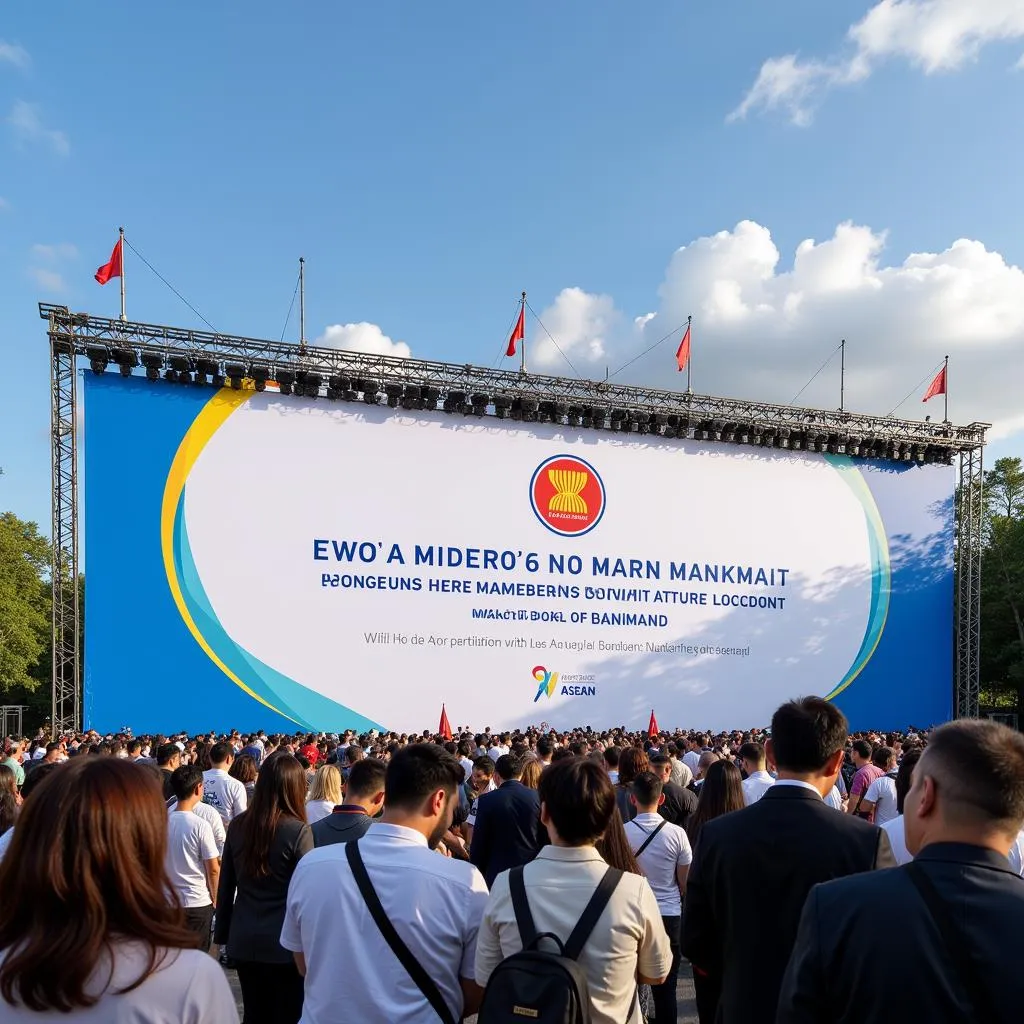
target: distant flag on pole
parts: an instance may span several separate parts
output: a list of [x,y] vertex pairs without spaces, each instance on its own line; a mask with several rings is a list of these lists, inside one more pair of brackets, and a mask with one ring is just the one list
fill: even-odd
[[506,353],[506,357],[515,357],[517,350],[517,343],[522,342],[525,337],[525,304],[521,306],[517,320],[508,342]]
[[649,724],[648,732],[649,738],[654,738],[658,736],[660,731],[659,729],[654,710],[652,708]]
[[122,276],[123,265],[122,260],[122,249],[123,239],[119,238],[113,249],[109,262],[99,267],[94,276],[96,281],[101,285],[104,285],[113,278]]
[[942,367],[929,386],[922,400],[925,403],[935,396],[947,394],[947,364]]
[[452,740],[453,736],[451,728],[444,703],[443,703],[438,732],[440,737],[447,741]]
[[678,371],[681,372],[687,367],[690,357],[691,335],[691,324],[688,323],[676,353],[676,358]]

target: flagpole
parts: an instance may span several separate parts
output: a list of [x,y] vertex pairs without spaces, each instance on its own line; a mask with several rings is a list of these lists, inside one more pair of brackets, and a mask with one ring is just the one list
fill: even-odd
[[301,351],[304,351],[306,346],[305,329],[304,281],[304,257],[299,257],[299,293],[300,309],[299,313],[300,325],[300,336],[299,343]]
[[692,393],[691,386],[692,343],[692,336],[691,332],[692,320],[692,316],[688,316],[687,325],[687,333],[690,345],[687,357],[687,394]]
[[121,258],[120,289],[120,320],[126,323],[126,303],[124,242],[124,230],[123,226],[119,228],[119,246]]
[[840,404],[839,411],[844,412],[845,396],[845,348],[846,342],[843,338],[841,341],[841,375]]
[[526,346],[525,323],[525,307],[527,294],[525,290],[521,294],[521,315],[524,326],[523,338],[521,340],[521,374],[526,374]]
[[944,362],[944,423],[949,424],[948,407],[948,372],[949,356],[946,354]]

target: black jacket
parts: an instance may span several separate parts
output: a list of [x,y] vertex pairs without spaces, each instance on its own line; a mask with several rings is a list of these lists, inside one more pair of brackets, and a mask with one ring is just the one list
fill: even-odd
[[311,825],[314,846],[318,848],[323,846],[347,842],[361,838],[369,829],[372,819],[360,805],[342,805],[335,806],[331,814]]
[[470,861],[480,869],[489,888],[500,872],[531,862],[547,840],[546,830],[540,822],[540,803],[538,793],[515,780],[504,782],[496,791],[483,794],[478,798],[476,817],[470,849]]
[[690,816],[696,808],[698,803],[698,798],[694,793],[670,781],[663,785],[664,801],[659,809],[661,816],[671,823],[685,829],[688,824]]
[[880,828],[826,806],[817,794],[801,787],[775,784],[756,804],[705,823],[700,831],[688,879],[681,938],[682,954],[722,985],[718,1024],[748,1024],[756,1020],[773,1021],[781,982],[796,936],[801,910],[811,887],[820,882],[895,864],[888,839]]
[[[976,1019],[945,943],[905,866],[891,871],[842,879],[812,888],[804,908],[795,947],[783,983],[777,1020],[781,1024],[864,1024],[867,1020],[920,1021],[929,1024],[959,1024]],[[955,843],[939,843],[926,846],[915,859],[948,907],[999,1016],[984,1018],[984,1024],[1010,1024],[1024,1015],[1024,973],[1013,967],[1016,937],[1024,933],[1024,880],[1013,872],[1006,858],[988,849]],[[879,923],[892,922],[896,930],[887,934],[879,932]]]
[[293,819],[283,819],[274,835],[269,856],[270,875],[256,879],[246,871],[241,855],[243,848],[241,828],[247,812],[231,821],[227,831],[218,892],[214,942],[220,945],[226,944],[229,956],[235,960],[268,963],[290,963],[293,955],[281,946],[279,941],[285,915],[288,885],[299,859],[313,849],[313,836],[309,825]]

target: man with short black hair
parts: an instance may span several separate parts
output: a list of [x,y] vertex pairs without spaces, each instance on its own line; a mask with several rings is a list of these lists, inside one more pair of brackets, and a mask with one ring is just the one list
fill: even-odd
[[[616,806],[615,792],[603,766],[583,757],[558,760],[542,774],[539,786],[542,819],[551,839],[532,862],[521,868],[528,907],[538,934],[552,934],[565,944],[609,868],[593,845],[608,829]],[[657,901],[646,878],[627,872],[619,878],[609,900],[576,961],[587,977],[590,1000],[590,1020],[595,1024],[640,1024],[642,1016],[636,990],[637,984],[661,984],[668,976],[672,961],[670,941],[661,922]],[[481,927],[476,955],[476,981],[484,987],[500,962],[523,948],[510,888],[510,871],[496,878]]]
[[603,758],[609,778],[613,785],[617,785],[619,778],[619,767],[621,752],[619,747],[614,745],[609,745],[603,752]]
[[234,760],[233,749],[228,742],[218,742],[210,749],[210,757],[212,768],[204,773],[204,802],[213,807],[221,816],[226,827],[236,817],[247,809],[248,797],[243,783],[228,774]]
[[353,765],[346,783],[343,803],[335,807],[332,813],[311,826],[315,845],[319,847],[347,842],[359,839],[369,830],[372,821],[380,812],[384,803],[386,765],[377,759],[365,759]]
[[870,817],[862,806],[867,790],[874,781],[884,775],[884,771],[877,767],[872,761],[873,748],[870,742],[862,739],[854,742],[852,749],[852,759],[856,768],[849,790],[849,800],[847,812],[866,818]]
[[757,802],[774,784],[775,780],[768,772],[765,749],[761,742],[747,742],[741,745],[739,752],[739,757],[746,776],[742,783],[745,802],[747,806]]
[[554,749],[554,745],[549,736],[542,736],[537,740],[536,747],[536,752],[538,760],[544,768],[550,765],[552,756]]
[[[913,1019],[933,1024],[959,1024],[967,1020],[987,1023],[1019,1021],[1024,1000],[1024,973],[1015,970],[1006,939],[1024,933],[1024,886],[1006,857],[1024,822],[1024,736],[992,721],[961,720],[936,729],[915,768],[903,812],[907,846],[915,860],[891,871],[845,878],[814,886],[805,904],[796,943],[782,987],[777,1020],[781,1024],[860,1024],[864,1021]],[[895,919],[914,941],[902,943],[897,956],[878,955],[878,921]]]
[[177,801],[175,809],[168,813],[168,842],[165,863],[167,873],[185,912],[186,923],[200,938],[200,949],[210,951],[211,931],[220,871],[220,857],[213,831],[207,822],[193,813],[195,806],[203,800],[203,773],[196,765],[178,767],[171,775],[172,788]]
[[157,746],[156,759],[157,766],[163,773],[163,793],[165,801],[170,801],[175,798],[171,778],[172,774],[181,764],[181,750],[175,743],[168,742]]
[[548,838],[540,821],[540,802],[537,792],[522,785],[523,761],[511,754],[500,756],[495,767],[495,776],[501,782],[496,792],[481,794],[478,802],[469,855],[470,861],[480,869],[489,888],[499,873],[532,860]]
[[671,781],[672,764],[670,756],[666,754],[653,754],[650,758],[651,771],[662,781],[662,800],[659,809],[660,816],[680,828],[685,829],[698,804],[698,797],[694,792],[686,790]]
[[[756,804],[703,823],[688,880],[682,931],[682,952],[697,968],[711,974],[721,982],[721,1000],[717,1020],[720,1024],[747,1024],[756,1019],[774,1020],[781,981],[796,935],[800,912],[808,892],[818,882],[895,864],[890,845],[881,830],[859,819],[836,813],[822,801],[832,789],[843,759],[848,722],[836,705],[815,696],[785,703],[774,713],[766,755],[777,767],[778,779]],[[750,921],[770,922],[771,942],[759,943],[750,940]]]
[[[400,1021],[404,1024],[438,1024],[438,1014],[410,976],[368,912],[368,899],[377,901],[395,933],[419,964],[456,1021],[476,1010],[480,992],[472,979],[478,928],[488,893],[482,877],[473,865],[439,855],[434,849],[451,826],[457,788],[464,774],[457,758],[431,743],[417,743],[398,749],[387,765],[383,816],[356,842],[322,846],[300,859],[290,884],[281,945],[294,952],[298,969],[305,977],[304,1023],[309,1024],[343,1019],[357,1021]],[[360,865],[371,888],[364,894],[355,878]],[[355,921],[359,929],[358,941],[348,942],[346,932]],[[338,950],[344,945],[345,969],[339,969]]]

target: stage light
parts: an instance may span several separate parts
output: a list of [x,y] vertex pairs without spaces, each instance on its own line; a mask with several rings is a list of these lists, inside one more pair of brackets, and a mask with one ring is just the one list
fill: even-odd
[[538,406],[539,420],[542,422],[550,421],[555,422],[557,418],[555,411],[555,403],[552,401],[541,401]]
[[163,366],[163,358],[159,353],[148,351],[144,351],[141,357],[141,361],[146,370],[146,374],[147,380],[154,381],[158,380],[160,375],[159,371]]
[[233,390],[241,390],[243,380],[246,376],[246,368],[243,364],[235,363],[226,363],[224,369],[224,374]]
[[295,380],[295,376],[294,372],[288,369],[279,368],[276,373],[276,379],[279,386],[280,393],[283,395],[291,395],[293,391],[293,387]]
[[499,394],[494,397],[495,416],[500,419],[504,419],[508,416],[513,404],[513,397],[507,394]]
[[407,410],[417,410],[422,408],[422,404],[421,389],[419,385],[412,384],[408,384],[404,386],[400,405]]
[[792,431],[787,427],[783,427],[778,430],[776,442],[777,446],[781,449],[790,449]]
[[364,380],[360,382],[362,386],[360,389],[363,393],[363,402],[368,405],[375,406],[379,403],[380,394],[379,389],[379,385],[376,381],[368,380]]
[[109,362],[109,354],[106,348],[96,347],[90,347],[85,351],[90,361],[90,367],[95,374],[100,375],[105,372]]
[[486,413],[487,408],[490,403],[490,398],[489,394],[483,393],[475,393],[471,395],[472,414],[478,417],[483,417]]
[[424,386],[421,388],[422,408],[429,410],[436,410],[437,402],[440,396],[440,389],[434,386]]
[[713,440],[718,441],[722,440],[723,432],[726,427],[726,421],[717,417],[711,424],[711,435]]
[[522,421],[523,417],[522,400],[519,398],[515,398],[512,403],[510,410],[510,414],[513,421]]
[[208,377],[217,378],[220,374],[220,368],[218,363],[214,360],[206,358],[201,358],[196,360],[196,368],[194,378],[195,383],[201,385],[206,385]]
[[250,368],[250,375],[254,383],[254,387],[257,392],[264,392],[266,389],[266,384],[271,375],[269,368],[262,364],[253,364]]
[[627,414],[626,410],[619,408],[613,408],[610,413],[610,423],[612,431],[621,431],[626,429],[627,418]]
[[846,450],[848,454],[855,457],[860,455],[861,449],[860,450],[861,440],[858,436],[851,435],[846,441]]
[[402,398],[404,391],[404,386],[396,383],[389,383],[385,385],[384,390],[386,397],[386,403],[388,407],[393,409],[398,407]]
[[736,435],[736,430],[737,424],[731,422],[727,422],[723,425],[722,436],[722,440],[726,442],[734,442]]
[[131,377],[133,368],[138,365],[138,360],[134,349],[116,349],[113,353],[113,359],[118,365],[122,377]]
[[313,399],[319,398],[321,387],[323,383],[323,376],[315,371],[310,371],[305,374],[303,392],[306,397]]
[[177,371],[171,368],[167,368],[164,373],[164,380],[172,383],[177,382],[178,378]]
[[168,361],[172,370],[175,372],[175,379],[180,383],[186,384],[191,382],[192,361],[188,357],[180,355],[172,355]]

